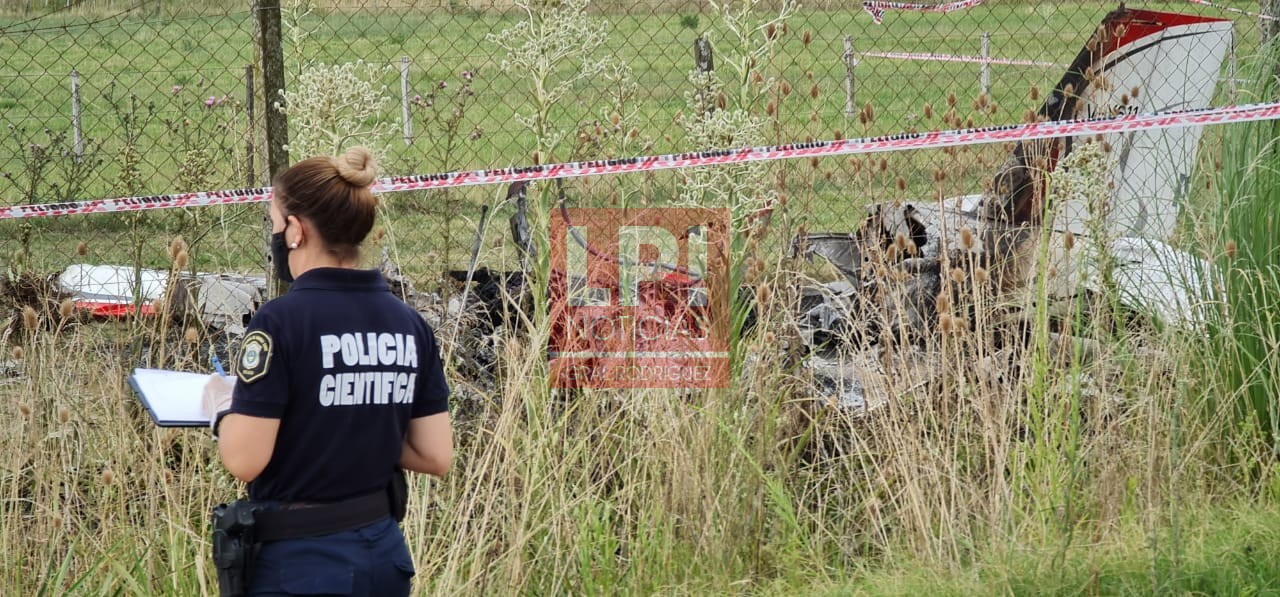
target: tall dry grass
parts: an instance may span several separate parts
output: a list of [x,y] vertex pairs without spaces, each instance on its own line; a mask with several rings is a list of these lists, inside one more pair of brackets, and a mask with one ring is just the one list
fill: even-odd
[[[870,412],[843,411],[824,398],[799,359],[790,262],[776,258],[754,284],[772,288],[758,308],[756,329],[741,338],[740,354],[753,355],[730,391],[686,392],[652,390],[559,392],[546,387],[545,325],[501,341],[494,388],[475,393],[459,428],[455,470],[442,482],[418,477],[407,522],[423,594],[513,592],[541,593],[767,591],[848,582],[863,571],[910,560],[954,570],[990,557],[993,546],[1052,545],[1062,550],[1106,540],[1139,519],[1158,550],[1178,550],[1176,538],[1162,535],[1182,503],[1232,498],[1267,485],[1268,479],[1232,474],[1202,448],[1240,437],[1232,417],[1205,410],[1211,399],[1228,391],[1221,380],[1204,377],[1196,347],[1182,331],[1130,324],[1104,300],[1053,313],[1041,288],[999,297],[983,289],[977,262],[956,262],[949,280],[951,323],[916,349],[902,347],[867,361],[858,374],[885,402]],[[189,345],[181,327],[61,322],[55,313],[36,313],[10,338],[18,373],[0,382],[6,416],[0,426],[0,552],[7,563],[0,579],[4,594],[56,593],[206,594],[212,590],[207,535],[207,510],[242,491],[220,467],[205,431],[154,428],[123,381],[129,368],[148,362],[201,370],[202,338]],[[1055,561],[1044,561],[1043,573],[1055,574]]]
[[[1125,312],[1107,290],[1078,302],[1049,301],[1047,254],[1033,249],[1024,257],[1040,275],[1022,292],[995,294],[979,261],[962,257],[946,263],[937,333],[913,344],[886,338],[893,349],[860,354],[855,374],[880,406],[863,412],[838,408],[802,363],[794,283],[807,269],[778,255],[756,254],[765,264],[740,282],[757,290],[756,327],[735,340],[739,372],[731,389],[702,392],[554,390],[546,385],[546,324],[536,317],[528,333],[500,335],[492,385],[453,377],[467,403],[458,422],[455,470],[443,482],[415,476],[407,532],[418,565],[420,593],[602,593],[802,592],[809,585],[841,586],[873,571],[916,563],[947,572],[996,563],[1030,549],[1050,556],[1018,563],[1045,578],[1065,578],[1083,547],[1132,542],[1136,531],[1151,553],[1151,589],[1163,587],[1186,546],[1181,519],[1191,503],[1273,504],[1279,486],[1264,414],[1274,399],[1274,296],[1237,284],[1226,289],[1251,300],[1223,309],[1213,333],[1168,327]],[[0,381],[0,594],[211,594],[214,590],[207,538],[209,508],[243,491],[222,469],[205,431],[155,429],[123,381],[128,370],[143,363],[200,370],[208,339],[173,322],[90,323],[35,309],[15,319],[6,352],[15,372]],[[1251,189],[1229,228],[1236,280],[1257,279],[1275,252],[1265,200],[1276,196],[1276,178],[1252,173],[1275,166],[1246,142],[1274,149],[1274,132],[1228,136],[1228,148],[1259,169],[1225,170]],[[1264,339],[1262,352],[1235,349],[1253,337]],[[1205,216],[1202,233],[1209,237],[1219,220]],[[858,323],[882,329],[894,322],[867,319]]]

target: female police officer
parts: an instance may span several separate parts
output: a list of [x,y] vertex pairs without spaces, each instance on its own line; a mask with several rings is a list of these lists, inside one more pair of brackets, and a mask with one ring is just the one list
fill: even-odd
[[402,532],[390,514],[386,488],[401,468],[442,477],[452,459],[452,433],[447,407],[448,392],[433,332],[420,316],[392,294],[379,271],[357,269],[359,246],[373,225],[377,200],[368,187],[375,179],[373,158],[359,146],[338,157],[315,157],[296,164],[275,179],[270,211],[273,226],[272,253],[278,277],[294,283],[286,294],[262,306],[253,317],[235,360],[236,378],[213,377],[205,390],[205,402],[224,465],[237,478],[248,483],[250,502],[263,505],[255,530],[259,543],[249,594],[408,594],[414,569]]

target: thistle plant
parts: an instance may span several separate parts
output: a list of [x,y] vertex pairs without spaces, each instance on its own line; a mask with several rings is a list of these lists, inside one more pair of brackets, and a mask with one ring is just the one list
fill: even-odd
[[1089,241],[1083,250],[1067,257],[1079,267],[1080,282],[1094,282],[1109,295],[1114,295],[1115,285],[1109,246],[1113,235],[1108,224],[1111,215],[1113,191],[1110,187],[1108,178],[1113,160],[1106,144],[1098,141],[1080,144],[1060,162],[1058,169],[1049,175],[1050,221],[1055,229],[1069,233],[1086,235]]
[[[123,140],[118,159],[119,174],[117,180],[117,188],[123,194],[132,196],[141,194],[144,189],[144,181],[141,171],[141,154],[138,148],[142,139],[142,132],[155,118],[155,107],[153,101],[145,104],[145,111],[140,110],[136,93],[131,93],[126,100],[115,97],[115,82],[108,88],[107,99],[120,124]],[[134,302],[135,312],[140,313],[143,299],[142,292],[142,276],[144,247],[148,237],[144,229],[147,216],[146,212],[139,211],[125,216],[129,220],[132,263],[134,270]]]
[[527,0],[517,0],[515,6],[526,18],[499,33],[486,35],[486,42],[493,44],[506,53],[500,64],[503,72],[521,74],[532,104],[531,112],[514,114],[516,121],[531,131],[535,138],[535,156],[540,161],[549,159],[567,133],[553,124],[553,112],[561,100],[566,97],[579,82],[591,80],[608,70],[615,61],[595,56],[607,39],[608,24],[585,13],[589,0],[567,0],[557,3],[532,3]]
[[428,142],[423,144],[424,152],[435,159],[430,166],[440,171],[448,171],[454,167],[455,152],[464,141],[474,142],[482,138],[485,131],[477,124],[471,123],[467,116],[468,110],[474,105],[476,94],[472,86],[477,73],[471,70],[462,70],[454,83],[444,80],[439,81],[423,94],[416,95],[412,98],[411,105],[417,118],[423,125],[422,129]]
[[763,0],[709,0],[718,28],[723,31],[726,42],[717,49],[720,62],[730,68],[738,85],[738,101],[741,106],[750,105],[759,94],[767,92],[776,80],[772,78],[763,81],[753,90],[753,72],[773,56],[787,20],[795,14],[800,5],[794,0],[782,0],[777,6],[776,12],[762,13]]
[[[24,129],[11,124],[8,128],[9,142],[17,148],[19,170],[14,173],[6,172],[0,173],[0,179],[6,182],[18,193],[20,204],[30,205],[45,201],[69,201],[81,199],[90,175],[103,163],[99,156],[100,142],[86,138],[81,153],[77,155],[68,142],[67,133],[45,129],[40,133],[30,134]],[[20,275],[31,254],[31,243],[37,224],[31,220],[24,220],[19,225],[19,246],[9,263],[8,274],[11,280]]]
[[217,159],[222,156],[230,157],[235,165],[235,154],[240,144],[235,142],[244,131],[241,101],[215,93],[210,82],[202,78],[193,88],[175,84],[171,95],[181,108],[177,116],[163,119],[167,137],[171,145],[171,150],[178,159],[176,182],[179,189],[186,191],[202,190],[229,182],[218,178]]
[[317,63],[304,68],[290,90],[281,91],[283,103],[276,106],[288,115],[290,123],[290,142],[287,148],[293,156],[336,155],[350,145],[363,144],[378,158],[386,155],[393,124],[381,117],[393,100],[387,94],[387,85],[377,82],[390,68],[358,61],[337,65]]

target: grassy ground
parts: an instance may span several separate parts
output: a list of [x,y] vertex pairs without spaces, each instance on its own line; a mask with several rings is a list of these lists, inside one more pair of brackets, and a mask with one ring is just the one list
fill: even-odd
[[[18,127],[0,142],[0,171],[13,174],[12,184],[0,179],[0,203],[23,203],[248,185],[243,67],[254,62],[249,12],[212,7],[192,13],[187,8],[168,18],[130,12],[114,18],[81,14],[0,18],[0,52],[9,57],[0,68],[0,122]],[[779,82],[771,92],[740,101],[730,82],[730,101],[767,121],[766,143],[883,133],[945,126],[921,116],[927,102],[941,114],[948,95],[956,95],[958,116],[979,125],[1011,121],[1036,104],[1030,89],[1047,90],[1062,73],[1056,68],[994,66],[991,93],[997,112],[974,112],[970,105],[979,92],[977,65],[862,59],[857,68],[856,106],[873,105],[876,119],[865,126],[845,113],[843,35],[851,35],[857,50],[978,53],[981,31],[991,31],[993,56],[1064,63],[1072,58],[1110,5],[1102,3],[1041,4],[1008,2],[950,15],[897,14],[876,27],[862,11],[810,6],[791,19],[778,47],[757,69]],[[392,67],[383,79],[391,100],[380,118],[393,132],[385,168],[388,174],[527,164],[533,160],[534,137],[512,117],[529,111],[529,90],[520,73],[501,72],[501,57],[484,35],[508,29],[517,16],[496,11],[419,11],[370,6],[355,12],[322,5],[312,14],[286,13],[309,33],[301,44],[284,48],[290,70],[300,68],[301,58],[333,63],[360,59]],[[596,54],[614,56],[632,67],[638,90],[624,108],[611,109],[605,81],[584,81],[551,113],[555,125],[569,132],[569,141],[543,161],[697,149],[673,120],[686,106],[693,39],[705,33],[717,43],[722,74],[732,53],[727,32],[706,7],[640,14],[604,11],[611,37]],[[796,213],[814,229],[848,229],[870,201],[931,196],[939,170],[946,174],[948,194],[979,192],[1004,151],[990,146],[978,156],[946,156],[939,152],[886,155],[887,171],[872,177],[845,159],[775,165],[773,175],[788,181],[778,186],[804,208]],[[440,205],[437,195],[420,195],[390,201],[418,206],[396,213],[400,229],[417,232],[401,239],[407,267],[424,276],[445,266],[427,256],[466,255],[474,229],[451,214],[475,216],[500,190],[470,189],[453,192],[457,204]],[[205,254],[222,256],[196,265],[253,267],[261,255],[256,214],[234,209],[230,220],[215,222],[226,214],[146,215],[137,224],[141,238],[155,238],[145,264],[161,267],[170,236],[203,236],[215,227],[222,239]],[[423,119],[433,111],[415,107],[415,142],[408,146],[401,138],[398,62],[403,55],[412,61],[410,95],[425,95],[443,80],[458,90],[461,70],[474,71],[476,95],[462,120],[458,149],[446,159],[439,150],[445,136],[431,133]],[[115,262],[131,257],[136,245],[115,232],[134,225],[123,218],[105,216],[40,226],[40,246],[26,252],[44,270],[61,269],[71,256],[53,249],[88,241],[92,259]],[[579,188],[581,202],[605,202],[612,191],[660,202],[678,192],[679,179],[665,174],[644,185],[629,179],[590,194]],[[71,149],[69,72],[80,72],[84,130],[92,166],[78,172],[64,153]],[[606,137],[599,146],[574,143],[580,128],[589,134],[614,111],[622,112],[621,131],[637,129],[634,143]],[[28,166],[31,142],[52,146],[42,180],[33,187]],[[13,255],[16,223],[2,222],[0,254]],[[1256,44],[1256,28],[1242,20],[1241,53]],[[207,110],[205,99],[228,96],[228,103]],[[254,183],[263,184],[260,142]],[[201,176],[184,171],[184,162],[198,163]],[[474,126],[484,131],[477,141],[466,138]],[[793,90],[784,96],[781,81]]]
[[[857,367],[861,378],[887,405],[870,415],[841,411],[798,358],[795,316],[789,312],[796,264],[771,256],[742,283],[762,290],[757,330],[739,341],[733,389],[691,393],[653,390],[561,392],[546,387],[545,324],[524,335],[497,334],[494,363],[469,375],[463,319],[442,321],[440,337],[449,353],[458,449],[454,472],[442,482],[415,477],[406,534],[411,538],[420,594],[466,593],[1059,594],[1275,594],[1280,488],[1271,424],[1276,375],[1280,341],[1267,306],[1280,303],[1267,208],[1274,195],[1274,129],[1256,125],[1222,156],[1223,169],[1206,169],[1201,209],[1188,218],[1183,235],[1231,272],[1225,304],[1207,335],[1126,319],[1103,300],[1055,315],[1038,291],[992,297],[967,269],[947,278],[976,325],[925,339],[912,351],[889,351]],[[209,507],[244,490],[221,468],[203,431],[154,428],[123,380],[136,365],[200,370],[209,345],[221,342],[194,321],[88,322],[62,315],[56,303],[47,309],[0,317],[0,584],[0,594],[213,594],[206,520]],[[26,265],[43,273],[69,261],[135,258],[146,265],[171,268],[170,239],[180,233],[191,243],[191,268],[250,268],[261,237],[261,211],[245,208],[150,214],[139,221],[103,216],[3,226],[4,264],[27,233]],[[869,201],[911,195],[962,194],[985,180],[997,154],[937,152],[835,164],[787,163],[785,188],[794,206],[777,226],[843,227]],[[890,20],[882,30],[863,25],[858,48],[970,51],[973,32],[995,25],[1072,38],[1018,56],[1059,60],[1074,53],[1105,7],[1082,3],[1074,13],[1031,3],[993,3],[980,14]],[[494,189],[389,198],[373,254],[386,245],[421,279],[466,253],[479,204],[497,205]],[[843,26],[815,27],[808,48],[797,25],[772,72],[793,82],[820,80],[819,122],[803,82],[778,120],[779,139],[857,129],[841,123],[842,103],[826,95]],[[953,88],[967,108],[974,72],[898,64],[865,87],[880,115],[867,131],[892,130]],[[309,38],[317,52],[342,56],[392,46],[462,48],[448,36],[471,38],[500,24],[496,17],[467,13],[469,27],[438,27],[448,35],[421,35],[438,15],[413,17]],[[681,102],[679,55],[663,49],[645,70],[645,132],[660,151],[686,140],[661,136]],[[485,142],[510,141],[466,154],[485,165],[523,162],[531,142],[499,125],[523,96],[490,100],[521,81],[485,76]],[[582,202],[668,200],[683,182],[671,175],[602,179],[572,187]],[[6,46],[11,55],[38,54],[59,70],[92,58],[99,45],[181,62],[179,57],[111,34],[74,41],[50,34],[46,42],[69,44],[46,56],[39,44]],[[619,18],[617,27],[630,38],[662,38],[662,46],[689,47],[691,32],[670,21]],[[1030,101],[1029,80],[1001,78],[997,122]],[[234,26],[186,17],[146,28],[212,31]],[[172,183],[173,167],[144,161],[140,179],[159,188]],[[172,96],[168,74],[129,83],[143,96]],[[582,103],[566,103],[563,123],[576,126],[596,99],[584,89]],[[496,216],[483,257],[500,260],[504,222]],[[805,18],[862,23],[857,13],[832,11]],[[1002,326],[994,319],[1012,309],[1026,320]],[[1084,340],[1066,343],[1054,332],[1069,328]],[[62,85],[12,76],[50,91]],[[218,174],[230,180],[235,169],[220,161]],[[399,30],[401,42],[371,43]]]

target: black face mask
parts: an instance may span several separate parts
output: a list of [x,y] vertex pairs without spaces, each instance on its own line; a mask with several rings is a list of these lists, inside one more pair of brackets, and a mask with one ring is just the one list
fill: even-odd
[[273,233],[270,240],[271,259],[274,265],[276,277],[282,281],[288,283],[292,283],[294,279],[288,264],[288,253],[290,249],[286,246],[284,229],[282,231]]

